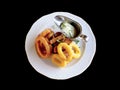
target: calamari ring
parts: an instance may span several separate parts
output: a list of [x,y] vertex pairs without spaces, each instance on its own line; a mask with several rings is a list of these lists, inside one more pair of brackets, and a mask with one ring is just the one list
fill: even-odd
[[48,28],[44,30],[40,35],[44,37],[46,37],[49,33],[54,32],[50,29]]
[[[73,52],[70,46],[66,43],[61,43],[57,46],[57,50],[60,57],[65,60],[69,62],[72,60],[72,56]],[[63,49],[64,48],[66,52],[67,50],[67,55],[69,56],[66,56],[62,49]]]
[[36,39],[35,44],[36,50],[39,56],[43,58],[48,58],[46,57],[50,56],[51,52],[51,47],[50,46],[44,37],[40,36],[39,35]]
[[67,62],[61,58],[58,54],[53,54],[52,57],[52,63],[60,67],[65,67],[67,64]]
[[81,56],[81,52],[79,47],[74,43],[71,43],[70,45],[73,51],[73,58],[77,58],[76,59],[80,57]]

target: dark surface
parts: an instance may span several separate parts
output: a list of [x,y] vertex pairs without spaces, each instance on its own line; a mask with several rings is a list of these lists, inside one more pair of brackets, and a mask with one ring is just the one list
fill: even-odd
[[[39,12],[30,12],[33,14],[29,15],[31,14],[29,13],[24,16],[25,18],[25,20],[23,20],[24,24],[25,24],[23,28],[24,28],[24,32],[22,29],[24,35],[23,38],[24,36],[23,43],[25,38],[25,37],[30,28],[34,22],[42,16],[53,12],[60,11],[66,11],[74,14],[79,16],[88,22],[93,30],[93,32],[95,35],[96,37],[97,31],[96,33],[95,28],[97,24],[95,25],[93,24],[97,22],[94,21],[98,18],[96,17],[92,18],[94,17],[89,13],[85,13],[81,11],[77,8],[74,10],[75,9],[70,10],[72,9],[68,10],[70,9],[65,10],[55,9],[51,8],[53,9],[44,10],[44,8],[42,9],[40,9]],[[24,66],[23,64],[24,76],[25,80],[52,80],[38,73],[32,68],[27,59],[27,57],[24,51],[23,61],[24,63],[23,62]],[[93,80],[91,81],[96,81],[97,79],[97,52],[96,54],[91,65],[90,66],[85,72],[78,76],[70,79],[68,80],[76,80],[87,81],[87,80],[89,81]],[[78,9],[78,11],[75,10]]]
[[[24,25],[19,28],[21,28],[20,35],[21,38],[20,39],[22,43],[21,42],[21,47],[20,47],[22,51],[21,50],[22,56],[21,58],[23,62],[23,75],[24,73],[23,77],[25,81],[30,80],[30,81],[32,80],[34,81],[38,80],[36,81],[43,80],[53,80],[51,79],[50,79],[42,75],[35,71],[29,63],[25,52],[24,47],[25,38],[27,34],[27,33],[34,22],[42,16],[53,12],[59,11],[63,11],[72,13],[81,17],[82,18],[89,23],[91,27],[96,38],[97,38],[97,31],[96,33],[97,28],[96,28],[98,24],[96,23],[98,22],[97,19],[99,20],[99,18],[96,12],[96,15],[95,15],[92,13],[96,10],[91,9],[93,10],[87,9],[81,9],[78,7],[71,7],[71,5],[68,5],[68,7],[62,7],[60,8],[59,6],[51,7],[50,6],[46,7],[40,7],[38,10],[38,6],[36,10],[36,8],[25,8],[26,11],[27,12],[22,14],[23,18],[24,19],[21,19],[23,23],[21,24]],[[68,80],[79,80],[84,82],[85,81],[89,81],[96,82],[97,80],[97,51],[96,53],[92,63],[88,69],[83,73],[80,75],[70,79]]]
[[[76,2],[76,0],[63,0],[57,1],[59,0],[53,1],[49,0],[39,0],[39,2],[33,1],[24,2],[26,1],[24,0],[23,2],[18,0],[13,2],[11,0],[9,1],[5,1],[5,3],[1,3],[0,9],[1,11],[1,21],[0,19],[1,25],[1,37],[0,41],[2,46],[1,47],[1,60],[0,64],[1,68],[0,67],[1,73],[0,71],[1,81],[1,85],[4,89],[7,88],[7,89],[12,87],[12,89],[32,89],[33,86],[33,90],[37,88],[38,89],[58,89],[62,90],[67,89],[74,89],[72,90],[81,89],[102,89],[107,87],[107,89],[113,87],[113,89],[117,88],[119,77],[119,60],[120,59],[115,56],[119,54],[119,33],[117,33],[117,31],[119,32],[119,18],[118,20],[119,14],[119,5],[117,5],[112,1],[102,1],[94,0],[94,2],[91,0],[84,0],[84,2],[81,2],[81,0],[77,0],[80,2]],[[82,74],[70,79],[61,81],[53,80],[46,77],[42,75],[35,71],[29,63],[26,55],[25,48],[25,38],[33,23],[42,16],[57,11],[62,11],[69,12],[81,17],[82,18],[90,25],[94,34],[96,38],[96,44],[97,46],[95,55],[91,64],[88,69],[83,72]],[[115,63],[118,62],[117,64]]]
[[[110,13],[109,8],[103,3],[98,1],[94,3],[90,2],[73,3],[71,0],[68,5],[68,1],[64,1],[63,3],[55,4],[51,3],[46,5],[45,3],[38,3],[36,2],[31,4],[27,3],[27,4],[23,2],[19,4],[15,4],[15,6],[10,8],[10,10],[9,9],[3,10],[7,12],[6,17],[9,21],[7,24],[12,29],[7,31],[6,35],[8,35],[6,39],[10,41],[9,44],[8,50],[10,51],[9,56],[10,60],[9,59],[7,63],[9,67],[10,65],[9,70],[10,71],[11,71],[10,75],[6,74],[6,78],[7,80],[11,79],[10,83],[14,78],[16,83],[17,82],[21,81],[24,82],[20,84],[26,83],[24,85],[29,82],[31,82],[35,83],[35,82],[39,83],[43,82],[43,84],[47,84],[52,81],[57,81],[48,78],[42,75],[35,71],[28,61],[25,50],[25,40],[26,36],[32,25],[35,21],[44,15],[54,12],[59,11],[67,12],[72,13],[84,19],[90,26],[96,38],[96,42],[97,46],[95,55],[91,64],[88,69],[83,72],[82,74],[67,80],[66,81],[71,81],[71,85],[77,81],[78,83],[78,85],[83,83],[84,85],[88,84],[95,85],[101,81],[105,83],[109,78],[108,79],[108,75],[105,74],[109,72],[109,70],[107,66],[106,68],[106,65],[109,66],[111,64],[107,63],[108,59],[108,57],[106,57],[106,53],[107,53],[106,49],[109,50],[109,49],[106,44],[106,43],[110,43],[107,41],[109,37],[107,37],[106,32],[108,32],[108,28],[106,28],[111,25],[109,25],[107,26],[107,22],[109,22],[110,21],[108,15],[108,13]],[[9,64],[9,62],[11,63],[10,59],[11,60],[13,65]],[[10,11],[9,16],[7,11]],[[8,69],[8,68],[6,68],[5,73]],[[64,86],[63,84],[66,84],[66,82],[63,83],[62,85]],[[43,6],[39,5],[42,4],[43,4]],[[10,25],[8,24],[9,22],[10,24]],[[8,44],[9,43],[5,44],[8,45]],[[57,83],[54,84],[57,85]],[[6,25],[6,20],[5,23]],[[8,27],[3,27],[6,28]],[[58,83],[59,84],[62,82]]]

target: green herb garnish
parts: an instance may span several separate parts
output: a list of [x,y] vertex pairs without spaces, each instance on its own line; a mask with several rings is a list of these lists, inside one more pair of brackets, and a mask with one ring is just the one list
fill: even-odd
[[75,39],[74,41],[77,45],[80,41],[78,39]]

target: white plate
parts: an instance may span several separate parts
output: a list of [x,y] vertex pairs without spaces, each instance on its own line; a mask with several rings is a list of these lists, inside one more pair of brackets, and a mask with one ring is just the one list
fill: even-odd
[[[80,74],[88,68],[88,67],[91,63],[95,53],[96,49],[96,41],[93,33],[89,25],[81,18],[77,16],[67,12],[55,12],[50,14],[49,14],[42,17],[35,22],[32,26],[26,37],[25,44],[25,48],[28,59],[30,63],[36,71],[43,75],[47,76],[48,78],[57,79],[67,79],[71,78]],[[81,39],[81,46],[82,54],[81,58],[78,59],[73,61],[64,68],[59,68],[52,64],[51,60],[42,60],[38,55],[36,52],[35,47],[35,39],[39,33],[43,31],[46,28],[50,28],[56,32],[56,31],[60,31],[59,30],[55,24],[54,25],[53,18],[57,15],[63,15],[68,17],[72,19],[77,21],[77,22],[81,24],[82,28],[82,33],[88,36],[89,38],[88,42],[86,43],[84,43]]]

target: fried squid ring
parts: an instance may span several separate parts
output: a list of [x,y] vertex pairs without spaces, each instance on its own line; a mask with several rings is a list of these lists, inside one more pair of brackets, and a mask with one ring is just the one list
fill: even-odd
[[[44,37],[47,37],[47,35],[49,39],[52,35],[53,33],[54,32],[50,29],[48,28],[44,30],[40,35]],[[51,33],[52,33],[52,34],[51,35]]]
[[46,58],[50,56],[51,52],[51,47],[48,43],[44,37],[40,36],[39,35],[36,39],[35,44],[36,50],[39,56],[43,58]]
[[58,54],[53,54],[52,57],[52,63],[60,67],[65,67],[67,64],[67,62],[61,58]]
[[72,42],[70,45],[73,51],[73,58],[77,58],[76,59],[80,57],[81,56],[81,52],[79,47],[74,43]]
[[[72,60],[72,56],[73,52],[70,46],[66,43],[61,43],[57,46],[57,50],[60,57],[68,62],[70,62]],[[65,51],[63,51],[64,48]]]

